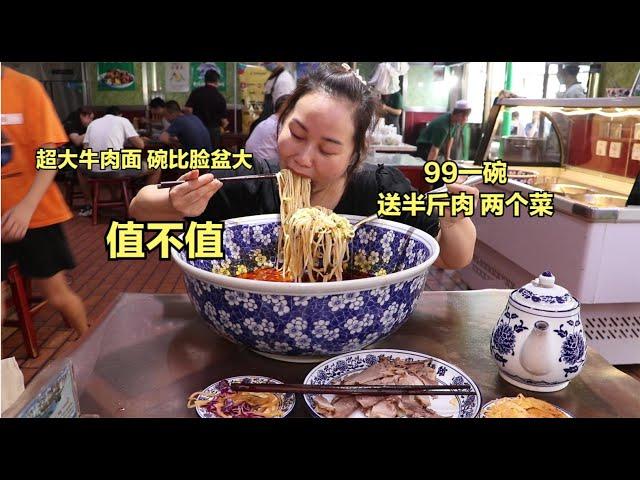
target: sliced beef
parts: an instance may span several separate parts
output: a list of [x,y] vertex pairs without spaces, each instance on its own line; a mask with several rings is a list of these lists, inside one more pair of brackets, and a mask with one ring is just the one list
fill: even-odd
[[333,402],[332,405],[335,409],[333,417],[337,418],[345,418],[349,417],[352,413],[359,409],[359,405],[354,396],[352,395],[346,395],[344,396],[339,396],[338,400]]
[[321,415],[328,417],[333,417],[336,409],[323,395],[316,395],[313,399],[316,408]]
[[[348,417],[358,409],[368,416],[379,418],[387,418],[402,416],[421,418],[440,417],[437,413],[430,408],[431,402],[431,395],[391,395],[387,396],[365,395],[338,395],[330,403],[324,396],[316,396],[316,405],[319,412],[326,416],[337,417]],[[437,385],[436,374],[435,370],[429,366],[427,361],[408,362],[398,359],[382,358],[378,363],[364,370],[347,376],[339,383],[345,385]]]
[[382,378],[386,376],[387,364],[384,362],[380,362],[360,372],[353,376],[351,376],[342,383],[344,384],[364,384]]
[[358,395],[356,395],[355,398],[357,402],[362,408],[367,409],[382,401],[386,397],[380,396]]
[[371,409],[369,413],[369,417],[376,418],[395,418],[397,415],[397,408],[394,402],[386,399],[375,404]]

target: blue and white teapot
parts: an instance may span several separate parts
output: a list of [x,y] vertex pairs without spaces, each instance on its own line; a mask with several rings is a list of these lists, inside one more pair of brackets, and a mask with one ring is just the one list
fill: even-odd
[[523,287],[511,292],[507,305],[492,333],[490,351],[499,368],[499,373],[506,381],[523,389],[542,392],[550,392],[560,390],[567,386],[570,380],[578,375],[584,364],[586,357],[586,342],[580,317],[580,303],[564,288],[555,284],[555,278],[551,272],[545,271],[539,277]]

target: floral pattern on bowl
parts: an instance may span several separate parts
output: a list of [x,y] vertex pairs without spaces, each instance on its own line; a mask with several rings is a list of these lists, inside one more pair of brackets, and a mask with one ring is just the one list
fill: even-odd
[[277,215],[264,215],[227,221],[223,235],[225,256],[223,260],[187,260],[184,252],[173,251],[173,257],[184,271],[187,293],[199,315],[220,334],[230,340],[267,354],[302,356],[334,355],[361,349],[387,336],[404,323],[414,308],[425,283],[428,268],[438,256],[439,248],[434,239],[424,232],[393,222],[377,220],[360,228],[352,243],[355,268],[375,275],[369,278],[327,283],[307,283],[267,282],[236,278],[228,276],[275,264],[279,219]]
[[[412,238],[394,231],[370,224],[359,228],[351,244],[352,251],[354,255],[353,264],[356,270],[373,275],[385,275],[423,262],[429,255],[428,247]],[[279,222],[273,223],[226,228],[223,234],[223,239],[225,258],[220,260],[197,260],[193,262],[195,267],[223,275],[234,276],[263,267],[275,267],[277,257],[277,242]],[[181,252],[181,258],[186,261],[185,253]]]

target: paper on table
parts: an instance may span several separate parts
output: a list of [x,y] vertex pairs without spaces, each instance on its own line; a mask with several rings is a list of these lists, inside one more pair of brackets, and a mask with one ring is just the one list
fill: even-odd
[[24,377],[14,357],[6,358],[1,360],[1,408],[3,412],[9,408],[24,391]]

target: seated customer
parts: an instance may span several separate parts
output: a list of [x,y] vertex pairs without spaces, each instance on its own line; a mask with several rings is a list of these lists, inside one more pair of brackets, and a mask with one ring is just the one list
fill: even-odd
[[204,149],[209,153],[212,149],[210,132],[196,115],[183,113],[178,102],[171,100],[166,103],[166,118],[169,122],[169,126],[160,136],[160,141],[167,144],[179,144],[183,150],[189,150],[194,149],[199,150]]
[[257,158],[268,160],[278,158],[277,134],[278,122],[279,117],[283,110],[290,95],[286,94],[279,97],[275,104],[275,113],[257,125],[247,140],[244,151],[252,153]]
[[78,153],[82,149],[84,138],[88,125],[93,121],[95,114],[92,108],[87,106],[83,106],[70,114],[66,119],[63,124],[65,131],[69,137],[70,141],[70,147],[74,149]]
[[145,127],[149,128],[151,136],[155,133],[161,132],[167,128],[169,124],[165,117],[166,110],[165,109],[165,102],[161,97],[156,97],[151,100],[149,104],[150,120],[144,117],[135,117],[133,120],[134,127],[138,130]]
[[[92,122],[87,129],[83,143],[85,148],[89,148],[94,152],[105,151],[109,149],[122,150],[128,143],[127,148],[143,149],[145,145],[129,120],[123,117],[119,107],[113,106],[107,109],[104,116]],[[150,170],[143,159],[141,170],[126,169],[114,170],[110,168],[103,169],[98,165],[94,165],[90,171],[80,163],[78,171],[80,182],[87,182],[87,177],[94,178],[105,178],[138,177],[147,176],[146,184],[158,183],[162,170]]]

